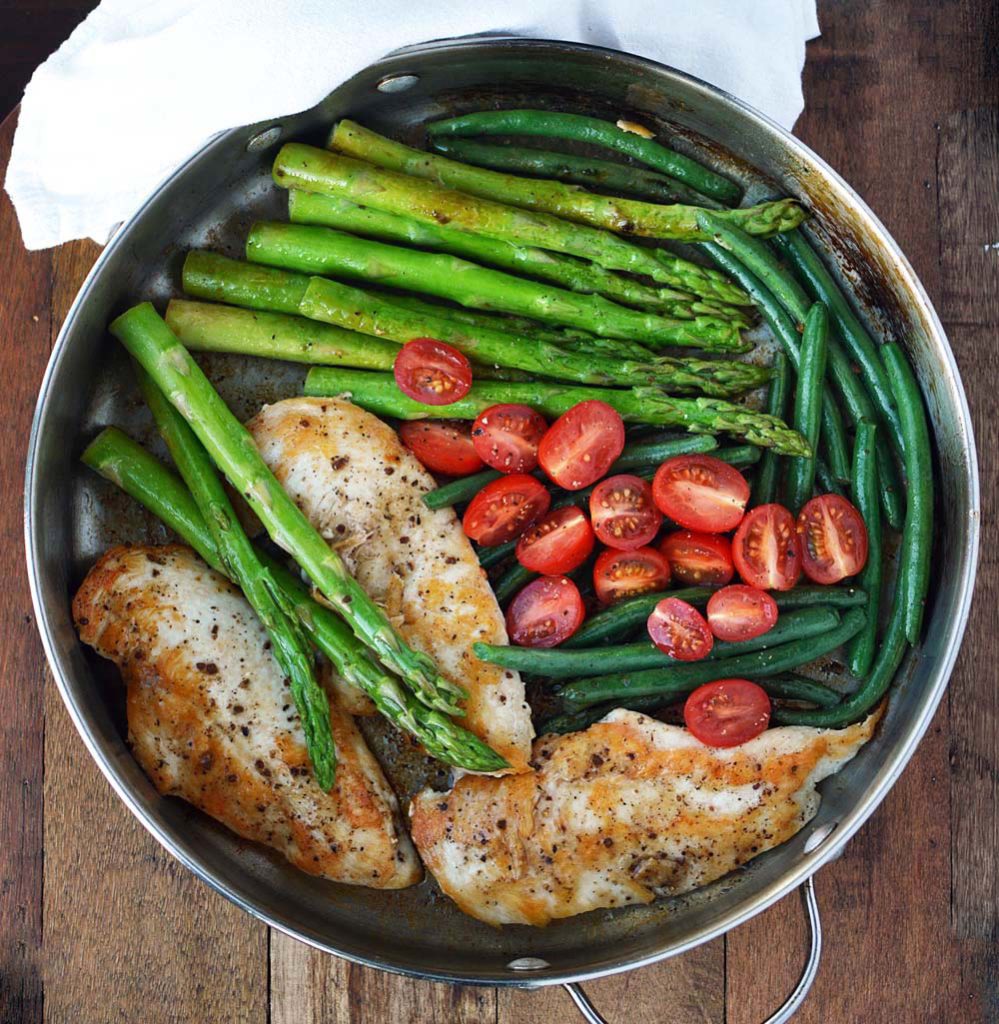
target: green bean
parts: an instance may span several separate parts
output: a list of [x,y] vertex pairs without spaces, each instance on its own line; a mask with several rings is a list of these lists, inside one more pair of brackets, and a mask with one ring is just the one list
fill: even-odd
[[423,502],[429,508],[434,510],[452,506],[469,500],[490,482],[500,478],[503,474],[493,469],[486,469],[477,473],[453,480],[423,495]]
[[889,440],[901,455],[899,442],[901,426],[887,374],[878,354],[877,346],[852,309],[847,299],[818,254],[798,229],[776,236],[774,242],[781,254],[798,274],[814,297],[827,305],[838,335],[861,370],[868,391],[881,419],[889,429]]
[[611,148],[684,183],[702,194],[723,202],[738,202],[743,190],[740,186],[690,159],[653,140],[625,130],[610,122],[582,115],[533,110],[496,110],[477,112],[431,123],[426,129],[432,140],[446,136],[505,135],[535,135],[580,141]]
[[863,678],[869,671],[874,658],[882,577],[881,517],[877,487],[877,472],[875,452],[876,423],[864,419],[857,427],[854,451],[852,493],[853,501],[865,522],[868,540],[868,559],[858,581],[869,595],[866,609],[867,621],[864,628],[850,643],[847,653],[847,666],[856,678]]
[[900,573],[897,599],[906,605],[905,634],[910,643],[916,644],[920,636],[928,585],[932,542],[933,497],[932,455],[928,429],[920,387],[907,360],[897,343],[889,343],[882,348],[882,355],[897,404],[901,422],[907,483],[907,507],[899,554]]
[[900,666],[907,647],[905,634],[906,606],[902,600],[896,600],[885,634],[880,640],[872,669],[864,682],[850,695],[834,706],[826,708],[808,709],[775,708],[771,720],[771,724],[797,725],[821,728],[842,728],[865,716],[884,696]]
[[514,539],[503,544],[486,547],[481,547],[477,549],[478,559],[482,568],[488,569],[502,562],[514,553],[518,541]]
[[[782,269],[769,247],[706,211],[697,217],[702,228],[713,230],[716,245],[726,250],[767,288],[771,289],[788,313],[799,323],[804,321],[809,304],[808,296],[798,283]],[[854,425],[862,419],[876,419],[878,414],[865,386],[854,371],[849,358],[837,338],[830,338],[827,343],[828,357],[828,373]],[[881,491],[880,498],[886,517],[894,529],[901,524],[900,481],[897,467],[887,437],[878,434],[878,468]],[[838,455],[829,454],[830,469],[845,482],[850,478],[844,442],[841,466]],[[824,416],[823,434],[830,425]],[[751,291],[743,281],[739,281],[747,291]]]
[[[732,253],[712,241],[701,245],[719,267],[736,280],[750,295],[787,356],[794,370],[798,372],[800,360],[800,339],[793,321],[774,296]],[[824,454],[828,465],[834,476],[845,481],[849,479],[849,457],[843,420],[830,388],[826,387],[823,392],[821,432]]]
[[748,653],[715,662],[695,662],[629,673],[614,673],[575,681],[563,687],[559,694],[568,709],[576,709],[632,695],[643,696],[669,690],[681,681],[692,686],[727,677],[759,677],[796,668],[829,653],[853,637],[863,626],[866,617],[860,608],[850,608],[837,627],[819,636],[790,642],[765,650]]
[[[806,316],[800,351],[800,362],[794,409],[795,426],[808,440],[813,453],[818,450],[821,410],[827,358],[828,323],[828,309],[822,302],[815,302]],[[815,454],[808,457],[796,457],[789,460],[785,484],[785,504],[795,515],[812,495],[815,476]]]
[[816,480],[824,493],[831,493],[843,496],[844,492],[840,483],[832,474],[827,463],[819,457],[816,461]]
[[[767,412],[786,420],[789,381],[788,359],[784,352],[777,352],[774,357],[773,372],[767,398]],[[771,503],[776,500],[779,469],[779,459],[775,453],[768,451],[762,456],[752,494],[751,502],[754,506]]]
[[641,442],[627,444],[618,459],[613,465],[609,473],[627,472],[635,468],[661,463],[669,458],[685,454],[713,452],[718,446],[717,440],[710,436],[702,435]]
[[519,562],[515,562],[497,581],[493,588],[496,599],[501,606],[505,604],[528,583],[535,578],[538,574],[522,566]]
[[[672,667],[681,664],[660,651],[648,638],[636,643],[609,647],[566,650],[559,648],[546,649],[479,643],[473,645],[474,652],[480,660],[550,679],[567,679],[601,675],[611,672],[632,672],[644,669]],[[717,641],[705,660],[718,661],[828,632],[839,624],[839,615],[833,608],[819,606],[799,609],[781,616],[776,624],[766,634],[739,642]]]
[[762,450],[756,446],[744,445],[720,449],[712,453],[714,457],[738,468],[742,468],[754,465],[760,461]]
[[[538,735],[562,734],[584,730],[602,719],[613,710],[620,708],[641,712],[657,710],[687,695],[695,688],[688,683],[681,683],[674,689],[644,697],[629,697],[616,702],[606,703],[559,715],[543,721],[538,728]],[[821,683],[799,676],[787,675],[772,679],[758,680],[758,684],[766,691],[771,698],[815,703],[819,708],[830,707],[838,703],[840,696],[837,692]]]
[[[559,649],[590,647],[627,635],[639,625],[644,625],[655,606],[665,597],[674,597],[699,607],[704,606],[717,588],[703,587],[693,587],[684,589],[651,593],[625,599],[591,616],[576,633],[561,645]],[[867,594],[858,588],[848,587],[802,585],[785,592],[776,592],[772,594],[781,612],[816,605],[846,608],[867,605]]]

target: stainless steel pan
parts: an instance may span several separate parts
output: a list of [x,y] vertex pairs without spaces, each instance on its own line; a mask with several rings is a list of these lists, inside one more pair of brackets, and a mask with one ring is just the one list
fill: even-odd
[[[979,526],[978,477],[972,428],[959,374],[937,316],[908,263],[877,219],[845,182],[803,145],[757,112],[706,84],[652,62],[606,50],[553,42],[497,39],[424,45],[395,54],[336,89],[318,107],[277,121],[229,131],[213,140],[174,174],[112,239],[84,284],[61,330],[39,396],[27,467],[26,526],[28,565],[37,620],[55,680],[83,740],[116,791],[148,830],[187,867],[238,905],[306,943],[360,963],[418,977],[464,983],[528,987],[584,980],[649,964],[692,948],[742,923],[791,891],[837,854],[882,800],[915,749],[945,689],[966,623],[976,567]],[[826,781],[818,817],[794,839],[702,891],[646,907],[591,914],[538,930],[513,926],[499,932],[460,913],[428,883],[398,893],[339,886],[307,877],[261,848],[248,845],[179,801],[159,798],[130,755],[124,741],[120,687],[115,674],[84,652],[70,622],[69,595],[95,557],[114,541],[163,537],[161,528],[78,464],[78,454],[98,427],[115,422],[145,437],[151,428],[136,400],[127,364],[104,330],[112,316],[142,296],[161,302],[174,293],[183,252],[207,244],[237,255],[249,223],[260,216],[279,216],[282,198],[270,184],[269,167],[276,144],[290,138],[322,141],[330,123],[344,114],[414,142],[426,120],[472,109],[517,105],[575,111],[660,125],[687,151],[744,181],[751,199],[774,191],[799,196],[815,215],[810,230],[836,255],[841,277],[876,330],[901,342],[914,362],[931,413],[937,457],[938,535],[949,539],[935,551],[934,582],[923,647],[906,661],[879,734],[841,773]],[[248,415],[263,401],[294,392],[302,372],[279,365],[222,357],[211,359],[210,372],[238,414]]]

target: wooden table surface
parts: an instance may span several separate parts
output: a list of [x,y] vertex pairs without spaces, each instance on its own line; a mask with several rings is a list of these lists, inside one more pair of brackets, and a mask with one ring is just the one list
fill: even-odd
[[[241,1024],[367,1024],[390,1020],[416,1024],[523,1024],[574,1019],[567,995],[557,989],[531,993],[458,988],[402,980],[320,955],[251,919],[189,875],[145,833],[115,797],[77,737],[46,668],[31,613],[22,544],[22,489],[25,449],[37,387],[60,323],[98,248],[86,242],[29,255],[21,247],[14,214],[5,195],[0,200],[0,279],[2,286],[0,377],[6,389],[6,443],[0,447],[0,567],[8,589],[0,608],[0,761],[5,767],[0,794],[0,1022],[6,1024],[119,1022]],[[809,46],[805,80],[807,107],[795,131],[854,185],[896,237],[935,302],[961,367],[975,422],[985,499],[996,495],[999,370],[999,6],[989,0],[832,0],[819,6],[823,36]],[[884,804],[838,860],[817,876],[827,943],[818,979],[800,1022],[999,1021],[999,730],[996,523],[987,516],[976,599],[969,631],[949,692],[916,755]],[[800,971],[805,935],[800,903],[792,896],[726,937],[663,964],[587,986],[591,996],[612,1021],[755,1023],[781,1002]],[[0,154],[7,165],[14,117],[0,126]]]

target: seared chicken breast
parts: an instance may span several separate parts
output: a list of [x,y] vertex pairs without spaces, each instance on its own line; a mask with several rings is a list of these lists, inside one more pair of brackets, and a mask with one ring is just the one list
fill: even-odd
[[90,571],[73,600],[74,619],[82,640],[118,666],[127,685],[127,717],[131,750],[160,793],[182,797],[246,838],[272,846],[303,871],[336,881],[379,888],[401,888],[419,882],[423,870],[401,823],[396,798],[350,716],[331,701],[331,721],[339,758],[334,789],[325,794],[313,779],[300,723],[286,681],[271,653],[266,632],[238,589],[203,564],[190,549],[174,545],[163,547],[117,547],[107,552]]
[[411,804],[411,832],[421,857],[442,888],[465,912],[490,924],[540,924],[596,909],[648,903],[658,896],[684,893],[717,879],[762,852],[786,841],[815,815],[820,802],[816,784],[839,769],[873,733],[877,715],[842,731],[789,727],[771,729],[738,748],[708,748],[686,730],[619,708],[584,732],[539,738],[533,752],[534,773],[504,778],[464,777],[447,794],[424,789]]
[[285,489],[344,560],[360,585],[381,605],[410,645],[433,656],[443,674],[468,690],[462,724],[506,758],[514,772],[527,771],[533,730],[522,681],[517,673],[478,661],[472,652],[473,642],[507,643],[504,619],[472,548],[451,508],[432,512],[422,503],[422,496],[436,486],[432,478],[386,423],[347,401],[323,398],[295,398],[266,407],[247,424],[263,457]]

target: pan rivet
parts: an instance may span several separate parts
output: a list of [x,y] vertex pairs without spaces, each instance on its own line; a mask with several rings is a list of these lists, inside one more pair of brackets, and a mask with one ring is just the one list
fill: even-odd
[[245,148],[247,152],[259,152],[268,148],[274,144],[280,139],[282,132],[281,126],[272,126],[253,136],[247,143]]
[[508,969],[519,971],[531,971],[544,969],[550,967],[550,964],[544,959],[533,957],[521,957],[511,961],[506,965]]
[[386,93],[393,93],[405,91],[411,88],[419,82],[419,76],[409,74],[399,75],[387,76],[379,81],[376,86],[377,90]]
[[839,822],[831,822],[817,828],[806,840],[804,844],[804,853],[810,853],[817,849],[832,833],[836,828]]

